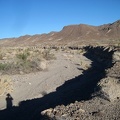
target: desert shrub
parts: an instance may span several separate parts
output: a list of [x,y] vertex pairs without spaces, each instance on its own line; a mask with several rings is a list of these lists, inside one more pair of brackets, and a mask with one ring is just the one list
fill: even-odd
[[[50,49],[42,50],[44,49],[35,49],[35,50],[30,48],[28,49],[17,48],[13,48],[9,50],[6,50],[6,52],[3,51],[2,52],[3,55],[5,56],[5,59],[0,60],[0,72],[2,75],[7,74],[22,74],[20,73],[24,74],[32,72],[36,72],[41,70],[45,70],[47,66],[47,60],[55,59],[54,53],[53,55],[50,51]],[[4,52],[4,54],[3,53]]]
[[17,72],[18,74],[21,70],[23,73],[28,73],[32,72],[39,71],[41,70],[37,63],[34,61],[21,61],[23,62],[18,62],[15,67],[15,69]]
[[10,65],[11,64],[5,63],[0,63],[0,70],[4,70],[9,69]]
[[25,51],[25,52],[17,54],[17,55],[15,56],[21,60],[26,61],[28,57],[30,54],[28,51]]
[[46,50],[42,53],[42,57],[47,60],[55,59],[55,58],[54,54],[50,53],[50,50]]
[[0,96],[5,95],[3,94],[11,93],[13,91],[13,87],[11,79],[9,76],[7,76],[3,75],[5,76],[0,76]]

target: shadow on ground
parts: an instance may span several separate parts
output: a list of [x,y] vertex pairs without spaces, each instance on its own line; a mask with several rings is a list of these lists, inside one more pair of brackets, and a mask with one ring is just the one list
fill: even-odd
[[41,98],[34,99],[20,102],[18,107],[13,106],[12,108],[8,110],[9,109],[1,110],[0,113],[0,120],[41,120],[41,114],[40,116],[41,111],[42,111],[49,108],[54,108],[55,106],[63,104],[64,105],[70,104],[71,102],[85,100],[91,99],[91,93],[92,95],[95,91],[96,86],[97,88],[97,83],[103,78],[104,78],[106,74],[105,70],[113,66],[112,56],[114,52],[115,51],[109,51],[109,49],[105,49],[104,47],[92,47],[88,46],[84,48],[86,52],[84,55],[85,56],[92,61],[91,67],[84,71],[83,70],[83,74],[67,81],[61,86],[57,88],[55,92],[50,93]]

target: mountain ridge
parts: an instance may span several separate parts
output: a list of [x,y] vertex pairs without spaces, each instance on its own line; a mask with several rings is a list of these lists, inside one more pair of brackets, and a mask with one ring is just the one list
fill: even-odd
[[120,38],[120,20],[118,20],[112,23],[105,24],[98,26],[89,25],[85,24],[72,25],[64,26],[62,30],[58,32],[55,32],[53,31],[47,34],[45,32],[45,34],[27,35],[21,36],[17,38],[11,38],[1,39],[0,42],[0,46],[26,46],[37,45],[37,46],[42,44],[45,45],[49,45],[54,44],[52,45],[65,44],[83,44],[85,41],[87,45],[88,44],[96,42],[104,42],[106,43],[114,41],[115,43],[115,40],[119,40]]

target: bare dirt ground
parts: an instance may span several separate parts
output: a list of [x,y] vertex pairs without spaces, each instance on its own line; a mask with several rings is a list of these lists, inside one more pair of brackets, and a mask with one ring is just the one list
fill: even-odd
[[[61,51],[59,52],[53,51],[56,57],[56,60],[53,60],[48,63],[49,64],[47,70],[38,72],[37,73],[33,73],[22,75],[11,75],[10,77],[13,83],[13,91],[11,94],[14,100],[13,101],[13,105],[16,106],[18,105],[20,101],[36,98],[40,98],[41,97],[45,94],[47,94],[51,92],[56,90],[57,87],[62,85],[64,82],[77,76],[81,74],[83,70],[81,69],[85,69],[85,64],[86,66],[90,64],[90,60],[89,60],[81,54],[82,55],[77,54],[76,50],[75,52],[74,50],[73,53],[66,53],[65,51]],[[5,109],[6,107],[6,97],[5,95],[0,97],[0,109]]]

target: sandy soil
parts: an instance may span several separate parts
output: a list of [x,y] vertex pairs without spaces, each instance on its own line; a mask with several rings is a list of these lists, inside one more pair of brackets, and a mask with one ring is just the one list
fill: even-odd
[[[85,68],[85,67],[90,65],[91,61],[81,54],[77,54],[76,52],[72,53],[67,53],[64,51],[59,51],[61,52],[55,51],[53,51],[56,57],[56,60],[49,61],[48,65],[48,69],[44,71],[36,72],[38,73],[33,73],[22,75],[14,75],[10,76],[13,82],[13,91],[11,94],[11,95],[13,98],[13,106],[18,106],[19,104],[19,102],[26,100],[35,98],[39,98],[43,96],[43,94],[46,94],[56,90],[57,86],[58,87],[65,83],[64,82],[73,78],[76,76],[80,75]],[[0,108],[1,110],[6,108],[6,96],[1,96],[0,99]]]

